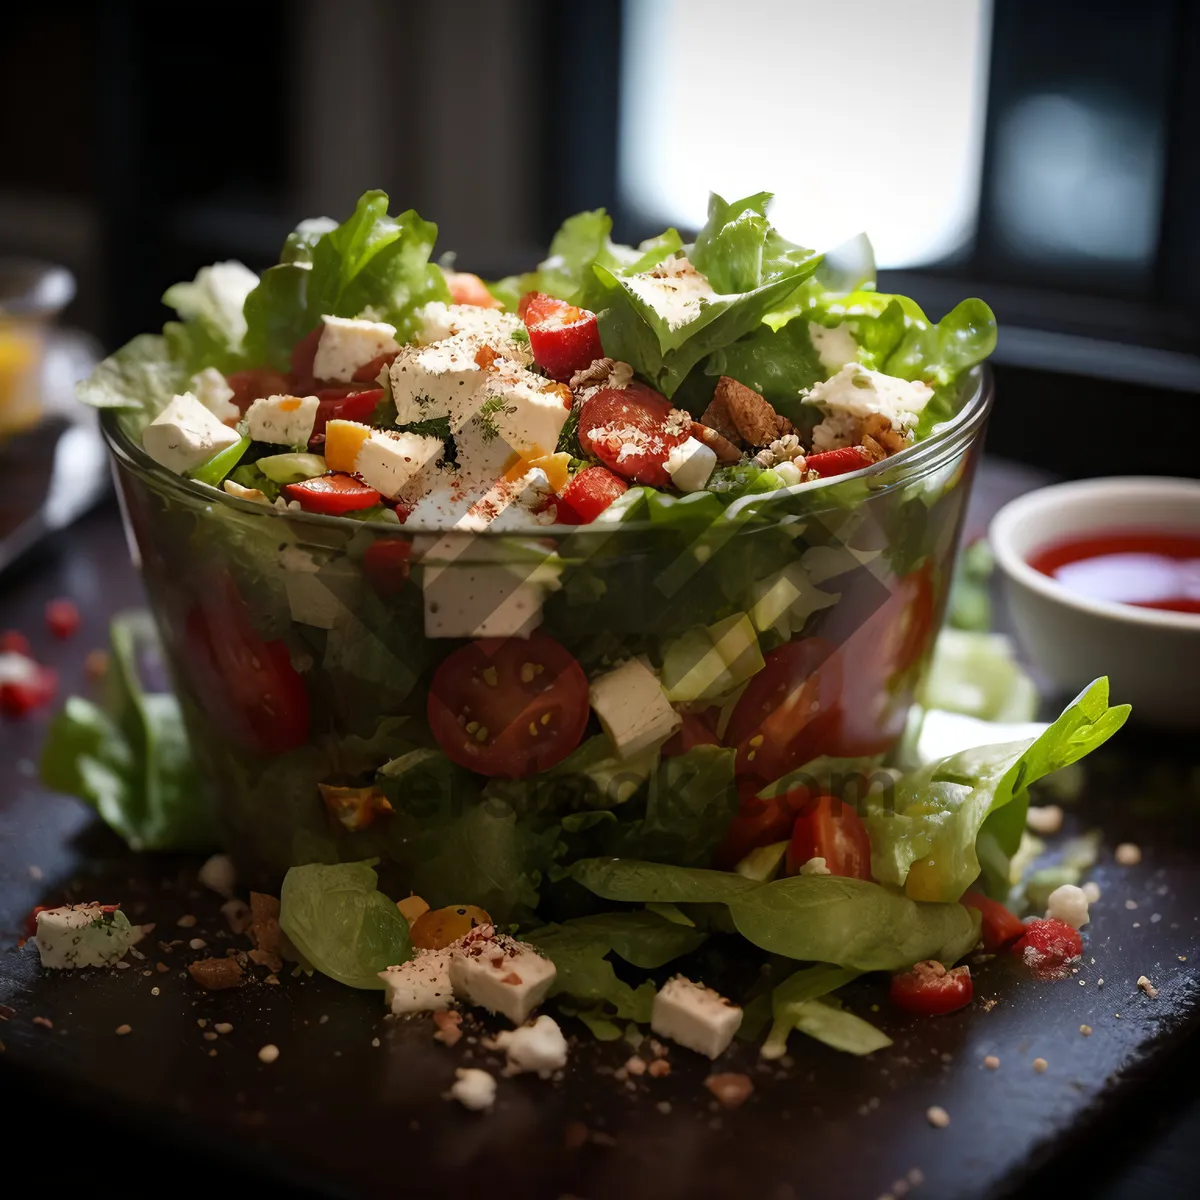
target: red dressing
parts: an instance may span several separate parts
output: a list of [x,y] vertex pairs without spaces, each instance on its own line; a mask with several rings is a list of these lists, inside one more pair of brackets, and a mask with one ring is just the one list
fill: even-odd
[[1182,612],[1200,613],[1200,534],[1126,530],[1096,533],[1046,546],[1029,556],[1029,566],[1054,579],[1073,592],[1090,599]]

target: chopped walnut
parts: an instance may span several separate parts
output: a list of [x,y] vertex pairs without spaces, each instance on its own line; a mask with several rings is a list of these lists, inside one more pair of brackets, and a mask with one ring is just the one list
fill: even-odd
[[738,439],[750,446],[764,447],[779,438],[796,432],[794,426],[777,412],[759,393],[731,378],[722,376],[718,382],[711,402],[701,418],[703,422],[731,440]]
[[243,981],[243,970],[234,958],[205,958],[189,964],[188,969],[190,975],[199,985],[207,990],[222,990],[240,986]]
[[722,1073],[709,1076],[705,1081],[705,1085],[721,1105],[727,1109],[735,1109],[741,1106],[754,1091],[753,1081],[746,1074],[738,1073]]
[[436,1030],[434,1034],[434,1040],[439,1041],[449,1047],[454,1046],[463,1036],[461,1025],[462,1017],[460,1013],[452,1010],[439,1010],[432,1014]]
[[796,463],[799,469],[803,469],[805,454],[799,438],[796,434],[788,434],[775,440],[755,455],[754,461],[761,466],[769,468],[786,461]]
[[861,427],[862,444],[866,447],[869,439],[881,450],[881,457],[887,457],[904,449],[909,445],[909,439],[905,434],[893,428],[889,419],[882,414],[874,413],[864,418]]
[[719,462],[727,464],[737,463],[741,460],[742,454],[738,447],[724,435],[709,427],[693,420],[690,431],[691,435],[714,451]]
[[576,371],[569,381],[570,388],[574,391],[578,391],[584,388],[605,383],[617,362],[613,358],[604,357],[593,361],[588,367]]

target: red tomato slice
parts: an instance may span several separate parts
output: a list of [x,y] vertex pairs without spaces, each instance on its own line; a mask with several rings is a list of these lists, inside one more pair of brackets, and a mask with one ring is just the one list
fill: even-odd
[[1026,964],[1040,974],[1053,975],[1082,955],[1082,938],[1078,931],[1060,920],[1050,918],[1042,919],[1038,918],[1026,923],[1023,934],[1013,947],[1013,951],[1021,957]]
[[831,875],[871,880],[870,861],[871,849],[868,835],[858,815],[850,804],[830,795],[820,795],[802,804],[796,818],[786,858],[787,874],[796,874],[811,858],[822,857]]
[[81,616],[78,608],[72,600],[63,598],[50,601],[46,606],[44,615],[48,629],[56,638],[67,639],[77,631],[81,622]]
[[698,746],[705,745],[720,745],[720,741],[706,722],[697,713],[683,712],[679,714],[683,724],[661,748],[661,756],[666,757],[673,757],[681,755]]
[[820,638],[808,638],[778,646],[766,656],[764,668],[752,677],[733,711],[725,735],[725,744],[737,747],[737,776],[766,784],[824,753],[832,753],[829,746],[842,696],[842,667],[830,643]]
[[990,952],[996,952],[1022,936],[1026,930],[1025,924],[1002,904],[972,889],[959,900],[962,905],[978,910],[982,917],[981,933],[985,949]]
[[523,315],[535,363],[556,380],[567,381],[577,371],[585,368],[603,355],[596,314],[542,293],[534,293],[528,300]]
[[477,275],[465,272],[445,271],[445,278],[450,291],[452,303],[489,308],[502,308],[501,302],[491,295],[481,278]]
[[310,443],[323,443],[327,423],[331,420],[339,419],[364,423],[369,423],[377,405],[383,396],[383,388],[350,390],[341,388],[318,389],[314,394],[320,399]]
[[470,642],[445,659],[434,674],[426,708],[434,738],[453,761],[480,774],[519,779],[556,765],[580,743],[589,715],[587,680],[579,664],[565,648],[547,634],[535,632],[529,638],[483,639]]
[[890,987],[890,998],[893,1004],[907,1012],[923,1016],[942,1015],[966,1006],[973,998],[973,985],[968,966],[962,966],[947,970],[940,962],[930,960],[917,963],[910,971],[893,975]]
[[0,634],[0,653],[15,653],[31,657],[31,646],[29,640],[22,632],[9,629]]
[[276,371],[256,368],[232,373],[226,377],[227,384],[234,392],[231,402],[244,414],[255,399],[264,398],[274,395],[289,395],[292,390],[292,384],[286,376]]
[[676,409],[659,393],[639,383],[634,383],[625,389],[601,388],[585,402],[580,413],[578,430],[581,446],[618,474],[638,483],[658,487],[670,487],[672,481],[664,467],[669,452],[689,437],[690,417]]
[[370,545],[363,557],[363,572],[376,592],[383,596],[391,596],[399,593],[409,580],[412,543],[398,538],[379,538]]
[[381,494],[348,474],[333,473],[283,486],[282,491],[288,499],[298,501],[304,511],[329,515],[342,515],[349,512],[371,507],[381,502]]
[[377,381],[382,370],[390,365],[400,355],[398,350],[380,355],[357,369],[351,378],[357,382],[366,382],[373,383]]
[[628,490],[628,483],[604,467],[588,467],[577,473],[568,483],[556,501],[558,523],[574,525],[590,524],[620,496]]
[[53,700],[57,687],[57,675],[52,669],[30,662],[27,679],[11,680],[0,684],[0,714],[10,717],[22,717]]
[[315,381],[314,365],[319,343],[324,327],[323,323],[309,332],[294,345],[291,352],[291,386],[301,395],[309,394]]
[[738,813],[731,822],[715,855],[715,866],[729,870],[754,849],[788,839],[796,819],[795,798],[800,794],[807,801],[807,793],[801,789],[767,799],[757,797],[758,781],[747,781],[739,784],[740,805]]
[[831,477],[857,470],[871,464],[871,459],[860,447],[852,446],[833,450],[806,457],[805,462],[806,468],[816,471],[821,477]]
[[195,697],[212,721],[235,743],[261,755],[278,755],[306,743],[309,729],[309,705],[304,679],[293,669],[286,644],[282,640],[264,641],[255,630],[249,608],[229,574],[224,574],[199,590],[201,597],[186,616],[185,661]]

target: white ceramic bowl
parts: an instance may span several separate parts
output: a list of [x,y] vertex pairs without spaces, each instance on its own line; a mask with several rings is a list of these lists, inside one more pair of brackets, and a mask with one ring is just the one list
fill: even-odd
[[1031,567],[1027,559],[1049,545],[1082,536],[1135,529],[1157,532],[1200,534],[1200,481],[1151,477],[1116,477],[1071,482],[1035,490],[1007,504],[994,518],[989,535],[997,563],[1005,576],[1013,622],[1031,663],[1056,686],[1075,692],[1100,674],[1110,676],[1112,702],[1133,704],[1133,719],[1172,728],[1200,729],[1200,615],[1087,599]]

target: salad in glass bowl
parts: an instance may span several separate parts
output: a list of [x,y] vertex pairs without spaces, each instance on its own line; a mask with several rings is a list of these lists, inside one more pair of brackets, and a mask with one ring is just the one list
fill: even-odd
[[[387,986],[397,1013],[458,992],[497,1008],[470,979],[482,926],[505,960],[538,951],[534,1002],[549,994],[607,1034],[615,1021],[651,1021],[711,1050],[732,1023],[704,991],[637,980],[681,968],[705,944],[772,961],[777,1047],[794,1025],[848,1048],[873,1048],[879,1035],[822,997],[861,972],[920,970],[906,987],[929,1012],[965,990],[948,968],[992,928],[1016,939],[981,893],[1003,894],[1033,781],[1100,744],[1125,719],[1100,680],[1038,738],[974,750],[904,773],[897,752],[939,628],[992,392],[983,360],[995,344],[995,321],[984,303],[968,299],[935,324],[908,298],[878,293],[865,238],[827,258],[785,240],[768,221],[765,192],[731,204],[713,195],[706,224],[689,245],[672,229],[635,247],[615,244],[603,210],[570,217],[536,270],[490,284],[431,262],[436,227],[368,192],[347,222],[304,221],[263,276],[220,262],[165,294],[180,319],[119,349],[80,389],[83,400],[102,408],[125,511],[209,808],[244,878],[282,892],[281,924],[304,961],[356,987]],[[410,972],[434,970],[427,954],[450,954],[457,966],[432,992]]]

